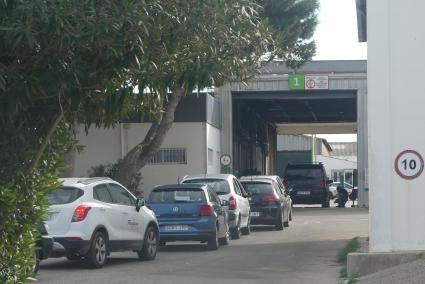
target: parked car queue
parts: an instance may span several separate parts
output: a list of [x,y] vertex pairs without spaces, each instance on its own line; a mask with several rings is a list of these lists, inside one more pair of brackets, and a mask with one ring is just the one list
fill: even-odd
[[44,233],[42,239],[46,244],[40,245],[36,254],[44,259],[48,257],[66,257],[70,260],[79,260],[94,268],[100,268],[104,266],[110,253],[118,251],[134,251],[141,260],[154,260],[160,246],[174,241],[198,241],[206,244],[207,249],[216,250],[221,245],[228,245],[231,239],[238,239],[243,235],[248,235],[251,231],[251,224],[264,224],[273,225],[279,230],[289,226],[292,216],[292,204],[289,192],[278,176],[252,176],[239,179],[229,174],[207,175],[186,176],[179,184],[160,185],[154,188],[146,202],[143,198],[137,198],[118,182],[108,178],[62,178],[63,186],[51,192],[48,197],[50,214],[45,223],[49,236]]

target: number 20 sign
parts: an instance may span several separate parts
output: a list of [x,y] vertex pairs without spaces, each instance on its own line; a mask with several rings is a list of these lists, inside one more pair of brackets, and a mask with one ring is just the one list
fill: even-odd
[[417,152],[413,150],[406,150],[398,154],[394,162],[395,171],[400,177],[404,179],[411,180],[416,178],[422,174],[424,167],[424,161],[421,155]]

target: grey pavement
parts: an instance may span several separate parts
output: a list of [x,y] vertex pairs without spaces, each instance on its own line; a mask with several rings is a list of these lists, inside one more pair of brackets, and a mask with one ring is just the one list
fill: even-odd
[[421,284],[425,283],[425,260],[419,260],[404,264],[390,268],[359,278],[358,284],[416,284]]
[[167,245],[161,249],[157,256],[156,260],[148,262],[139,261],[134,253],[112,253],[105,268],[93,270],[85,268],[81,263],[69,261],[64,258],[58,259],[49,259],[41,263],[38,283],[141,283],[145,284],[164,283],[200,283],[204,284],[215,283],[293,283],[297,284],[310,283],[337,283],[340,267],[335,260],[337,252],[345,245],[348,240],[356,236],[366,237],[368,233],[368,213],[366,209],[350,208],[333,208],[325,209],[308,207],[304,208],[296,207],[293,213],[294,221],[283,231],[275,231],[272,227],[263,226],[255,227],[250,236],[244,236],[239,240],[233,240],[229,246],[220,247],[219,251],[207,251],[204,245],[183,243]]

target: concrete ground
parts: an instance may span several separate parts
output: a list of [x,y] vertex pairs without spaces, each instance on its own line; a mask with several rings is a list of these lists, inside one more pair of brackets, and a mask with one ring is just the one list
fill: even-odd
[[384,270],[359,278],[358,284],[385,284],[389,283],[396,284],[421,284],[425,283],[425,260],[419,260],[412,262],[408,263],[397,266]]
[[367,209],[349,208],[331,208],[327,209],[308,207],[295,207],[293,213],[294,219],[284,231],[276,231],[271,227],[264,226],[254,227],[253,232],[248,236],[244,236],[239,240],[233,240],[229,246],[222,247],[217,251],[207,251],[204,245],[182,243],[168,245],[162,248],[153,262],[140,262],[134,253],[112,253],[105,268],[95,270],[87,269],[79,262],[68,261],[64,258],[58,259],[49,259],[41,263],[38,279],[40,283],[140,283],[148,284],[161,283],[200,283],[204,284],[215,283],[292,283],[296,284],[311,283],[337,283],[341,267],[335,262],[336,255],[348,240],[356,236],[366,237],[368,233],[368,213]]

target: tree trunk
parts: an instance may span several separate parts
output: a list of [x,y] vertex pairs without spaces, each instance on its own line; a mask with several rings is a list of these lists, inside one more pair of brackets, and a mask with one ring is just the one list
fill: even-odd
[[181,89],[175,90],[167,104],[164,112],[162,112],[156,117],[151,126],[143,141],[130,150],[118,164],[115,179],[122,184],[127,187],[130,185],[132,176],[136,174],[144,167],[155,152],[159,149],[174,121],[174,114],[179,102],[185,91],[182,87]]

